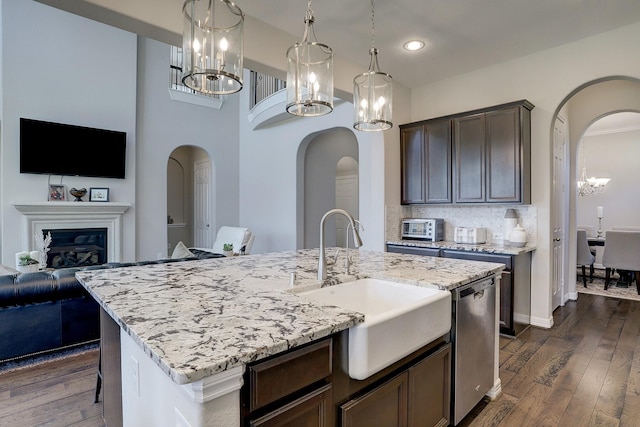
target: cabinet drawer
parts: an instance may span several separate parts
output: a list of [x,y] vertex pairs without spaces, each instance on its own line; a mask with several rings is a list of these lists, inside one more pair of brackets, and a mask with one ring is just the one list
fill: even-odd
[[329,384],[290,403],[256,420],[250,422],[250,427],[270,427],[293,426],[325,427],[329,427],[334,424],[331,412],[332,398],[332,392],[331,385]]
[[274,358],[249,367],[250,395],[250,411],[253,411],[330,376],[332,372],[332,339],[329,338]]
[[471,252],[464,251],[446,250],[442,250],[442,257],[466,260],[489,262],[501,263],[506,265],[506,270],[512,270],[512,255],[488,254],[483,254]]
[[387,245],[387,252],[394,253],[410,254],[417,255],[425,256],[440,257],[440,248],[432,248],[420,247],[397,245]]

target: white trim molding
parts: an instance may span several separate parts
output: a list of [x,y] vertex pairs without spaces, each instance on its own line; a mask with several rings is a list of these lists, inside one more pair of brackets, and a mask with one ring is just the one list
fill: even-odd
[[195,403],[203,403],[211,401],[237,390],[240,390],[243,384],[244,365],[232,368],[202,379],[195,382],[183,385],[182,388],[190,397]]
[[22,202],[11,204],[23,214],[21,223],[22,249],[27,250],[34,250],[34,235],[48,229],[68,229],[107,228],[107,262],[118,262],[122,261],[123,246],[122,241],[123,215],[131,207],[131,203],[97,202]]

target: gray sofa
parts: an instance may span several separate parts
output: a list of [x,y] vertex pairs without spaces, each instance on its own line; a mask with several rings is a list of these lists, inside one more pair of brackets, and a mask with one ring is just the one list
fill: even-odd
[[80,270],[123,267],[182,261],[194,261],[199,259],[220,257],[224,255],[207,252],[195,251],[194,257],[178,259],[165,259],[132,263],[108,263],[104,265],[7,275],[0,275],[0,363],[95,342],[100,339],[99,306],[95,301],[75,278],[75,273]]

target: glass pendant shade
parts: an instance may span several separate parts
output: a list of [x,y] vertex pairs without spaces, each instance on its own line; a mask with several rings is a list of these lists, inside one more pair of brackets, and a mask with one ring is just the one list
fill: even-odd
[[315,40],[309,41],[310,34],[315,39],[313,27],[314,19],[309,6],[305,20],[305,32],[302,41],[296,43],[287,50],[287,102],[286,111],[291,114],[299,116],[318,116],[330,113],[333,109],[333,52],[330,47]]
[[353,126],[356,130],[365,131],[382,131],[392,128],[392,94],[393,84],[391,75],[379,71],[377,59],[377,49],[373,47],[370,50],[371,61],[368,71],[358,75],[354,79],[354,90],[353,94],[354,112],[354,122]]
[[241,90],[243,86],[243,35],[244,15],[240,8],[234,3],[228,0],[186,0],[183,5],[184,26],[183,31],[183,84],[196,91],[207,94],[220,95],[232,94]]

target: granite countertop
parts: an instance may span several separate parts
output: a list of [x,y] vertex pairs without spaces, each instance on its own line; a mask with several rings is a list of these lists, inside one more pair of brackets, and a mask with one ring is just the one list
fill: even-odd
[[526,246],[522,247],[509,246],[501,243],[469,244],[462,244],[451,241],[445,241],[433,242],[417,240],[398,240],[394,241],[386,241],[387,244],[399,245],[413,247],[437,248],[486,253],[497,254],[518,255],[524,253],[531,252],[536,250],[536,246],[527,244]]
[[[317,274],[318,249],[295,251],[109,269],[88,270],[76,273],[77,278],[102,307],[166,374],[177,384],[190,383],[222,371],[260,359],[341,331],[364,321],[364,314],[329,306],[325,306],[305,301],[295,293],[320,287],[316,280]],[[377,252],[351,250],[351,275],[344,274],[344,249],[334,265],[328,265],[328,278],[323,286],[369,277],[448,290],[500,272],[505,265],[501,264]],[[327,259],[334,255],[337,248],[327,248]]]

